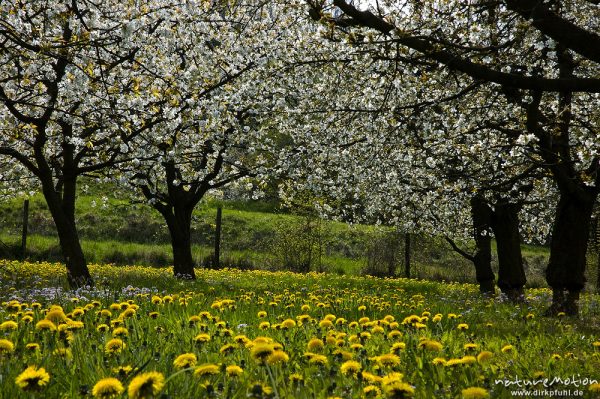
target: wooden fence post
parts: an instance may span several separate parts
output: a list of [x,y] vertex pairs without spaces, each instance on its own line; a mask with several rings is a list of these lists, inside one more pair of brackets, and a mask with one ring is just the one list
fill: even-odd
[[220,249],[221,235],[222,213],[222,208],[220,205],[217,209],[215,225],[214,249],[213,264],[213,269],[218,269],[220,266]]
[[29,199],[25,199],[23,205],[23,209],[22,230],[21,245],[20,252],[21,258],[24,259],[26,255],[27,238],[28,230],[29,203]]

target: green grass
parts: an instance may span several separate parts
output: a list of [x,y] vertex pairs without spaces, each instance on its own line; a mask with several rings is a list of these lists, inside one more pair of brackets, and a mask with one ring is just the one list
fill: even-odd
[[[368,261],[368,250],[381,240],[383,232],[391,230],[377,226],[353,225],[332,221],[321,221],[291,214],[274,203],[255,201],[222,201],[207,197],[194,212],[192,228],[193,255],[199,265],[206,265],[212,252],[216,206],[223,206],[222,250],[223,265],[275,270],[286,266],[282,257],[304,233],[303,229],[309,224],[322,235],[322,253],[312,257],[321,261],[312,263],[311,269],[339,274],[356,275],[367,272],[373,275],[377,270],[364,271]],[[171,264],[172,259],[168,232],[160,214],[145,204],[132,204],[120,193],[103,203],[102,197],[112,188],[90,183],[89,191],[80,195],[77,202],[77,222],[84,250],[90,263],[136,264],[160,267]],[[473,265],[452,251],[442,238],[424,236],[416,236],[413,243],[411,276],[442,281],[474,282]],[[54,225],[42,197],[38,194],[31,199],[28,248],[27,255],[30,260],[62,260],[56,238]],[[0,240],[12,248],[12,255],[0,249],[0,256],[15,257],[20,241],[22,199],[13,199],[0,203]],[[548,259],[548,248],[538,246],[522,245],[529,288],[545,286],[544,270]],[[589,289],[594,289],[597,271],[596,256],[591,254],[588,270]],[[400,243],[397,256],[397,275],[403,275],[402,248]],[[497,269],[495,258],[492,266]]]
[[[577,389],[585,399],[597,397],[589,380],[600,380],[600,327],[597,312],[600,296],[585,293],[581,300],[581,318],[548,319],[541,316],[551,297],[548,289],[527,290],[527,304],[517,305],[480,297],[476,286],[403,279],[385,279],[312,273],[302,275],[284,272],[197,269],[198,281],[184,282],[173,279],[170,269],[133,266],[125,268],[107,265],[92,265],[91,272],[97,283],[96,288],[65,292],[65,269],[61,264],[0,261],[0,309],[2,336],[0,351],[0,398],[88,398],[98,382],[107,377],[116,378],[125,391],[147,372],[157,372],[166,381],[157,388],[156,397],[183,399],[195,397],[236,398],[363,398],[366,389],[381,392],[378,398],[393,397],[392,388],[412,390],[416,399],[458,399],[466,388],[480,387],[492,398],[513,398],[512,389],[494,381],[576,377],[580,382],[578,387],[559,383],[548,389]],[[46,369],[50,380],[35,392],[25,392],[15,381],[28,365]],[[127,331],[117,353],[105,349],[120,326]],[[60,331],[40,331],[35,325],[46,317],[53,317]],[[187,370],[178,369],[176,359],[187,352],[198,361]],[[198,376],[196,366],[214,364],[216,373]],[[235,365],[243,368],[240,377],[227,376],[226,367]],[[439,351],[422,348],[423,340],[439,342]],[[281,352],[261,361],[255,349],[260,345],[265,353]],[[206,343],[195,342],[200,333],[209,335]],[[26,349],[31,342],[40,345],[39,350]],[[117,371],[125,365],[132,368],[128,374]],[[524,389],[530,392],[544,388],[538,385]],[[67,358],[60,355],[60,349],[69,351]],[[231,344],[231,352],[221,350]],[[113,397],[126,398],[126,392]],[[302,380],[294,384],[291,376]],[[237,344],[245,338],[249,343]]]

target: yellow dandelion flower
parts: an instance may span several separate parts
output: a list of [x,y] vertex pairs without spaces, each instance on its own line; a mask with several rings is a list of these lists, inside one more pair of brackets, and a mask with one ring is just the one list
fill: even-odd
[[10,340],[4,339],[0,339],[0,355],[7,353],[12,353],[14,350],[14,344]]
[[274,349],[272,344],[264,343],[257,343],[252,347],[251,352],[251,356],[255,359],[259,361],[263,361],[268,357],[274,352]]
[[335,336],[331,335],[330,335],[326,337],[325,342],[326,344],[330,346],[334,346],[337,344],[337,340]]
[[281,350],[275,350],[274,352],[267,357],[267,363],[271,365],[287,363],[285,362],[289,361],[289,357],[286,353]]
[[215,375],[219,374],[220,370],[218,365],[214,364],[206,363],[208,364],[203,364],[195,368],[194,375],[198,377],[202,377],[206,376]]
[[351,345],[350,344],[350,348],[355,351],[358,351],[364,348],[365,347],[361,344],[359,343],[355,343]]
[[18,327],[18,323],[15,322],[11,320],[7,321],[6,321],[0,324],[0,331],[7,331],[16,330]]
[[437,352],[442,350],[443,346],[440,342],[433,340],[426,339],[426,340],[421,341],[418,345],[419,348],[424,349],[429,351],[433,351]]
[[268,343],[273,343],[273,339],[269,337],[259,336],[260,337],[256,337],[252,342],[253,344]]
[[270,323],[268,321],[264,321],[259,324],[259,329],[264,330],[266,330],[270,328]]
[[378,362],[377,363],[384,367],[392,367],[396,366],[400,364],[400,357],[393,353],[388,353],[380,356],[378,356],[374,359]]
[[462,364],[472,364],[477,362],[477,361],[476,357],[468,355],[469,356],[463,356],[461,359]]
[[125,377],[130,374],[133,370],[133,367],[128,365],[124,365],[126,366],[121,366],[113,368],[112,371],[114,373],[121,377]]
[[209,334],[205,333],[200,333],[194,338],[194,342],[195,342],[198,344],[200,344],[208,342],[211,340],[211,336]]
[[319,365],[324,366],[328,364],[328,359],[326,356],[318,354],[314,354],[309,360],[309,364],[315,364]]
[[121,339],[117,338],[113,338],[106,343],[105,347],[105,351],[107,354],[118,353],[119,353],[126,348],[126,345]]
[[233,341],[238,344],[240,345],[244,345],[249,342],[250,342],[249,338],[248,338],[244,335],[237,335],[233,337]]
[[163,302],[162,298],[161,298],[158,296],[153,296],[151,299],[152,303],[155,304],[162,304]]
[[65,322],[67,319],[67,317],[62,309],[63,308],[52,308],[46,315],[44,319],[49,320],[55,323]]
[[190,368],[196,365],[197,359],[196,355],[193,353],[185,353],[180,355],[173,361],[173,365],[178,369]]
[[469,351],[474,350],[478,348],[478,345],[474,343],[468,343],[463,346],[463,348],[467,351]]
[[365,371],[363,371],[362,374],[363,380],[373,384],[379,384],[382,382],[383,378],[372,373]]
[[383,327],[379,326],[375,326],[371,329],[371,333],[374,334],[380,334],[384,333],[385,329]]
[[402,380],[404,376],[402,373],[396,372],[392,372],[382,377],[381,382],[381,386],[389,384],[393,382],[400,381]]
[[136,310],[132,308],[129,308],[125,310],[119,315],[119,318],[125,319],[123,318],[129,318],[135,316],[136,312]]
[[463,389],[462,392],[462,398],[465,399],[484,399],[489,397],[489,393],[486,389],[478,387],[468,387],[470,388]]
[[222,355],[226,355],[230,354],[234,352],[236,348],[233,344],[227,343],[220,348],[219,351]]
[[438,365],[445,366],[447,362],[446,359],[438,357],[434,358],[432,361],[433,366],[434,365]]
[[513,351],[514,349],[515,348],[511,345],[506,345],[501,348],[501,352],[505,353],[509,353]]
[[119,396],[124,392],[124,388],[122,384],[119,380],[115,378],[110,377],[108,378],[104,378],[98,381],[94,386],[92,390],[92,394],[95,398],[100,399],[111,399],[115,398]]
[[29,343],[27,344],[26,344],[25,348],[30,351],[33,352],[39,351],[41,348],[39,344],[37,343]]
[[124,327],[117,327],[119,328],[115,328],[112,333],[113,337],[127,337],[129,334],[128,329]]
[[456,319],[458,316],[454,313],[449,313],[447,316],[448,319]]
[[600,383],[592,383],[594,384],[590,384],[588,388],[589,391],[595,393],[600,393]]
[[153,311],[154,312],[151,312],[147,315],[152,319],[157,319],[160,314],[159,312]]
[[390,349],[390,353],[392,353],[398,355],[401,351],[405,349],[406,345],[404,342],[397,342],[393,344]]
[[317,338],[311,338],[307,344],[307,349],[310,351],[322,351],[324,348],[324,343],[321,339]]
[[358,361],[349,360],[345,362],[340,366],[340,370],[343,375],[350,376],[356,376],[357,374],[361,369],[361,365]]
[[334,324],[333,323],[331,320],[326,319],[319,321],[319,327],[322,328],[332,328]]
[[165,379],[163,374],[159,372],[147,372],[139,375],[132,379],[128,388],[128,395],[129,399],[139,399],[150,398],[157,395],[162,390],[164,386]]
[[447,360],[445,364],[446,367],[451,367],[463,364],[463,363],[462,359],[454,358]]
[[238,377],[242,375],[243,374],[243,370],[240,366],[234,365],[230,365],[226,367],[225,371],[228,377]]
[[393,330],[388,333],[388,338],[391,340],[393,340],[402,336],[402,333],[398,330]]
[[480,363],[484,363],[488,361],[493,357],[493,353],[489,351],[481,351],[477,356],[477,361]]
[[383,386],[383,390],[386,397],[391,398],[408,398],[414,396],[414,388],[410,384],[400,381],[394,381],[390,383]]
[[286,329],[288,329],[292,328],[296,326],[296,321],[288,318],[281,323],[281,326]]
[[304,381],[304,377],[298,373],[292,373],[288,378],[291,383],[296,385]]
[[377,386],[373,385],[367,385],[367,386],[363,388],[363,396],[367,398],[374,398],[378,397],[381,393],[381,391]]
[[354,357],[354,354],[350,352],[338,349],[333,352],[333,355],[340,359],[345,361],[350,360]]
[[551,355],[551,360],[560,360],[562,359],[561,355],[555,353]]
[[459,325],[458,323],[457,329],[461,331],[464,331],[468,329],[469,328],[468,324],[464,323],[460,323]]
[[26,391],[34,391],[39,390],[44,387],[48,384],[50,380],[50,376],[43,367],[38,369],[36,366],[30,366],[15,378],[15,382],[20,388]]
[[109,330],[111,328],[106,324],[101,324],[97,326],[96,329],[99,332],[105,332]]
[[267,312],[265,311],[259,311],[257,315],[259,319],[260,318],[264,318],[267,317]]
[[53,322],[49,320],[44,319],[37,322],[35,328],[39,330],[50,331],[56,331],[57,327]]

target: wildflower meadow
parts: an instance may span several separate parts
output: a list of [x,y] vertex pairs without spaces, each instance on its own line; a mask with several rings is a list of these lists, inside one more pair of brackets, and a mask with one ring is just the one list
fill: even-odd
[[524,303],[516,305],[499,297],[482,301],[476,285],[435,283],[426,281],[279,272],[198,269],[198,281],[185,282],[174,279],[169,269],[92,265],[90,269],[97,283],[95,288],[65,289],[63,264],[0,261],[3,272],[0,288],[3,303],[0,312],[0,398],[411,398],[510,398],[543,392],[592,398],[600,396],[600,337],[597,318],[600,297],[588,293],[581,298],[581,320],[564,316],[550,319],[540,315],[552,292],[546,289],[529,289]]

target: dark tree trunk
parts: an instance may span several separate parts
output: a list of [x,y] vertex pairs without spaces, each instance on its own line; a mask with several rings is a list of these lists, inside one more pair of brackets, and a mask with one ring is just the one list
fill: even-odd
[[164,217],[170,233],[171,243],[173,252],[174,272],[175,277],[185,279],[195,279],[194,263],[191,248],[191,218],[193,208],[189,209],[183,206],[174,206],[170,209],[158,209]]
[[65,182],[65,186],[62,199],[50,182],[43,182],[43,193],[56,227],[62,252],[66,263],[68,283],[71,288],[76,288],[93,284],[81,246],[75,222],[75,181]]
[[590,229],[592,210],[595,198],[591,198],[586,201],[565,193],[561,193],[556,212],[552,233],[549,264],[546,273],[547,283],[553,288],[560,288],[570,290],[582,290],[585,283],[585,275],[586,255]]
[[518,215],[521,205],[502,201],[498,201],[495,205],[492,222],[492,227],[497,244],[497,248],[499,267],[498,286],[503,293],[507,295],[510,300],[519,301],[523,299],[526,278],[523,266],[523,261],[521,251],[521,238],[519,230],[519,220]]
[[491,265],[491,233],[490,235],[492,211],[489,206],[482,197],[476,196],[471,199],[471,213],[474,230],[473,230],[476,247],[476,251],[470,260],[473,262],[476,274],[476,279],[479,285],[480,292],[484,294],[495,294],[495,288],[494,286],[495,278]]
[[585,277],[586,255],[590,230],[593,207],[597,195],[595,191],[590,190],[582,195],[574,195],[568,192],[561,192],[557,208],[552,234],[549,263],[546,272],[546,277],[548,284],[553,290],[553,305],[548,309],[547,314],[552,315],[562,312],[572,315],[578,315],[578,308],[577,301],[586,281]]

